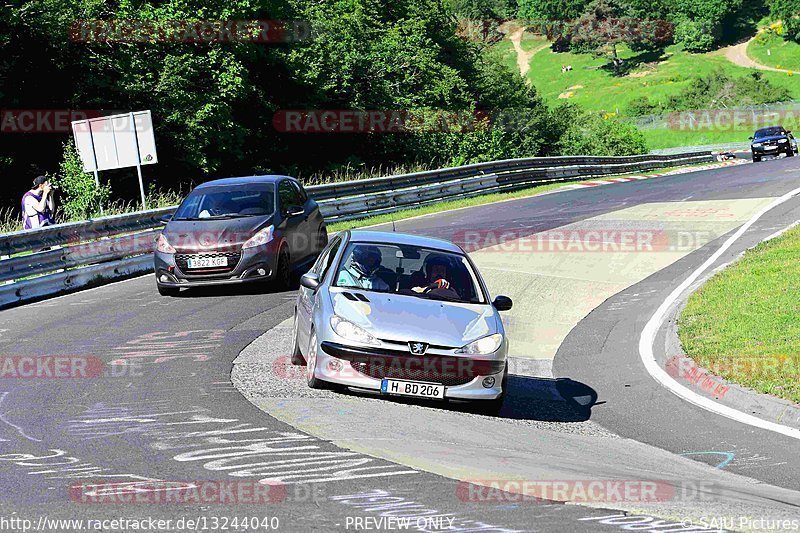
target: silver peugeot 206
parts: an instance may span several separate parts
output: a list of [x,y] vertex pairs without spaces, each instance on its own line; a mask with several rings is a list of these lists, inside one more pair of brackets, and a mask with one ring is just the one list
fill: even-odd
[[481,407],[490,413],[498,410],[506,391],[508,342],[498,311],[510,310],[512,303],[508,297],[498,296],[492,301],[482,278],[467,254],[458,246],[447,241],[405,234],[362,231],[346,231],[336,235],[322,252],[311,270],[302,277],[294,315],[292,363],[307,366],[306,379],[311,388],[337,385],[391,395],[443,400],[482,400]]

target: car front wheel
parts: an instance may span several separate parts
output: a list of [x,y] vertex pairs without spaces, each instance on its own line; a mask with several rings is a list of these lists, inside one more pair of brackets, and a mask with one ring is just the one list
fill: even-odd
[[308,350],[307,365],[306,374],[308,386],[313,389],[320,389],[324,387],[324,381],[315,377],[315,373],[317,362],[317,337],[315,332],[312,332],[310,343]]
[[301,366],[306,363],[299,348],[298,335],[298,321],[297,316],[295,311],[293,323],[292,336],[291,363],[297,366]]
[[275,280],[279,289],[288,290],[291,284],[291,265],[289,253],[285,246],[279,252],[275,276]]

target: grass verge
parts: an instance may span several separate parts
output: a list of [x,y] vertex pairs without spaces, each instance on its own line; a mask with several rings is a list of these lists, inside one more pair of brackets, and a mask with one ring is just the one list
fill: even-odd
[[716,275],[689,299],[688,303],[678,322],[680,339],[687,354],[703,367],[728,380],[758,391],[800,403],[800,270],[800,227],[796,227],[777,238],[762,244],[747,252],[738,262]]
[[[554,189],[573,183],[578,183],[587,179],[579,179],[572,181],[543,184],[511,192],[494,193],[463,199],[439,202],[396,212],[347,221],[328,224],[328,231],[332,233],[340,231],[391,222],[392,220],[397,221],[423,215],[436,213],[466,207],[488,204],[510,199],[535,196]],[[701,164],[664,168],[631,175],[646,176],[680,168],[687,168]],[[617,178],[626,176],[612,176]]]
[[800,44],[786,40],[782,37],[770,32],[762,32],[748,45],[747,54],[759,63],[770,67],[788,70],[796,72],[800,75]]

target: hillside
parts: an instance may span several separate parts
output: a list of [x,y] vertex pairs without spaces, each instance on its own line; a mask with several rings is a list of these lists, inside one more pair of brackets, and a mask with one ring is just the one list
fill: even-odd
[[[726,48],[706,53],[688,53],[678,45],[672,45],[659,52],[635,53],[624,47],[619,47],[619,56],[626,61],[626,75],[616,76],[608,66],[610,61],[605,57],[567,52],[556,53],[551,50],[544,38],[524,33],[520,43],[521,49],[530,53],[529,68],[525,77],[538,91],[549,105],[566,101],[573,102],[587,109],[620,116],[631,115],[628,107],[632,101],[647,96],[652,102],[663,102],[695,84],[698,79],[720,70],[733,77],[747,76],[754,70],[734,64],[726,53]],[[736,131],[683,131],[659,129],[644,131],[651,148],[747,141],[747,135]],[[753,60],[775,68],[800,69],[800,45],[787,42],[778,37],[758,37],[747,48],[747,53]],[[794,99],[800,100],[800,76],[790,72],[760,71],[764,79],[777,87],[785,87]],[[509,68],[517,68],[518,54],[510,40],[505,39],[496,45]],[[568,64],[573,70],[566,72],[560,70]],[[770,55],[766,55],[766,49],[771,49]]]

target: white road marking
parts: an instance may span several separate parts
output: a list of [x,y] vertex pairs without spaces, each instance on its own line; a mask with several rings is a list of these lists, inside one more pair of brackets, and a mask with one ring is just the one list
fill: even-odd
[[774,208],[800,194],[800,187],[778,198],[758,212],[732,235],[724,244],[669,295],[646,324],[641,334],[639,344],[640,358],[651,376],[675,395],[703,409],[745,424],[788,436],[800,440],[800,430],[765,420],[721,404],[698,394],[675,381],[656,362],[653,350],[653,346],[657,333],[665,319],[668,311],[686,289],[691,285],[762,216]]

